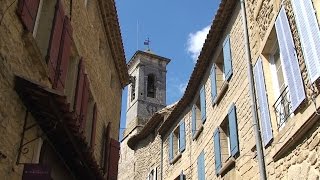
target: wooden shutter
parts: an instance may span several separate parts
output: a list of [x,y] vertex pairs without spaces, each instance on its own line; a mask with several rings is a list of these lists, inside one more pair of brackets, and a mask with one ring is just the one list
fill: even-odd
[[173,132],[171,132],[169,136],[169,160],[170,162],[173,158]]
[[23,24],[27,31],[32,32],[33,32],[34,27],[36,20],[38,10],[39,6],[40,0],[19,0],[18,2],[18,6],[17,13],[21,20]]
[[238,136],[237,123],[236,110],[236,106],[233,104],[230,109],[228,113],[229,130],[230,136],[230,151],[232,156],[235,156],[238,152],[239,154],[239,145]]
[[200,91],[200,96],[201,112],[201,119],[203,123],[206,121],[206,99],[205,90],[205,86],[203,85]]
[[120,155],[119,153],[120,149],[120,143],[116,140],[111,138],[110,141],[110,147],[109,162],[108,179],[109,180],[117,180],[118,170],[118,163]]
[[95,102],[93,109],[93,114],[92,125],[91,138],[90,142],[91,142],[90,144],[91,148],[94,148],[95,144],[96,131],[97,115],[97,110],[98,112],[97,108],[97,104]]
[[199,156],[197,160],[198,174],[198,180],[205,180],[205,167],[204,156],[204,152],[202,151]]
[[193,105],[192,110],[192,133],[193,137],[196,132],[196,109],[195,105]]
[[179,125],[179,151],[182,152],[185,150],[186,143],[185,134],[186,133],[185,130],[185,124],[184,120],[182,120]]
[[298,107],[305,98],[304,86],[302,80],[301,74],[298,62],[294,44],[290,28],[284,7],[282,7],[278,16],[275,23],[276,27],[276,31],[279,44],[281,59],[282,68],[284,73],[285,73],[285,77],[288,83],[288,86],[292,108],[293,112]]
[[72,33],[72,29],[70,21],[68,17],[66,16],[65,15],[63,29],[61,40],[61,43],[59,53],[58,66],[57,82],[54,83],[54,89],[56,85],[56,89],[62,91],[63,91],[65,87],[65,83],[67,75],[68,67],[71,53]]
[[259,58],[254,68],[254,76],[257,95],[258,100],[259,104],[260,118],[260,124],[261,124],[263,143],[265,147],[273,138],[272,132],[271,121],[270,117],[268,104],[264,78],[262,61],[260,57]]
[[56,77],[58,69],[57,67],[58,63],[59,53],[63,28],[65,14],[63,8],[61,1],[62,0],[57,0],[56,8],[53,23],[53,27],[51,31],[51,33],[48,51],[46,59],[47,59],[48,66],[49,72],[49,78],[52,84],[54,84]]
[[104,152],[104,173],[108,174],[109,160],[110,144],[110,138],[111,134],[110,136],[111,130],[111,123],[109,122],[105,128],[105,137]]
[[292,4],[299,34],[302,46],[303,53],[309,77],[312,83],[316,81],[320,76],[320,34],[319,27],[313,6],[312,1],[310,0],[291,0]]
[[223,68],[224,66],[224,75],[226,80],[229,81],[229,79],[230,79],[233,72],[232,67],[232,58],[231,53],[230,40],[230,36],[228,35],[224,41],[223,46],[223,52],[224,64]]
[[88,106],[89,98],[89,85],[88,76],[86,73],[84,76],[84,81],[82,95],[81,105],[80,116],[80,121],[81,127],[80,125],[80,130],[83,131],[85,130],[85,127],[87,115]]
[[214,133],[214,147],[215,161],[215,165],[216,175],[218,175],[221,168],[222,167],[221,154],[220,137],[220,133],[219,128],[217,128]]
[[211,73],[210,77],[211,81],[211,90],[212,102],[213,104],[217,95],[217,90],[216,77],[216,73],[215,64],[213,64],[211,69]]
[[81,57],[78,67],[78,74],[76,88],[75,94],[74,109],[75,113],[78,119],[80,117],[81,107],[82,96],[83,92],[84,78],[84,63],[82,58]]

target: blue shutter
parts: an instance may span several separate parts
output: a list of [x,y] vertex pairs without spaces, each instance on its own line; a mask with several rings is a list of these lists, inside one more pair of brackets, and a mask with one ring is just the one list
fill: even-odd
[[210,78],[211,76],[211,89],[212,103],[214,103],[214,101],[217,95],[217,91],[216,78],[216,73],[215,64],[212,65],[211,73]]
[[205,86],[203,85],[200,91],[200,97],[201,113],[201,119],[203,123],[206,121],[206,99],[205,90]]
[[192,133],[193,137],[196,132],[196,109],[195,105],[193,105],[192,110]]
[[215,165],[216,175],[218,175],[220,170],[222,166],[221,158],[221,154],[220,137],[220,133],[219,128],[217,128],[214,133],[214,147],[215,161]]
[[179,180],[184,180],[184,175],[182,170],[179,176]]
[[304,86],[302,81],[301,74],[298,62],[294,44],[290,28],[284,7],[282,7],[278,16],[275,23],[276,27],[276,31],[279,44],[281,59],[282,68],[288,83],[288,86],[292,108],[293,112],[298,107],[305,98]]
[[180,123],[179,128],[179,151],[182,152],[185,150],[186,139],[185,138],[185,123],[183,119]]
[[233,104],[230,109],[228,113],[229,130],[230,136],[230,151],[232,156],[235,156],[239,151],[239,145],[238,136],[237,125],[236,110],[236,106]]
[[173,132],[171,132],[169,136],[169,160],[170,162],[173,158]]
[[268,104],[266,92],[264,77],[262,63],[260,56],[254,68],[254,76],[257,94],[256,93],[257,96],[260,108],[259,107],[260,115],[260,121],[262,132],[263,143],[265,147],[270,141],[271,141],[273,137],[270,117]]
[[198,180],[205,180],[205,167],[204,156],[204,152],[202,151],[198,158],[197,162],[198,172]]
[[320,76],[320,35],[319,26],[315,15],[315,11],[312,4],[312,0],[291,0],[295,17],[297,24],[298,31],[299,33],[302,46],[303,53],[309,77],[312,83],[316,81]]
[[228,35],[224,41],[223,46],[223,50],[224,66],[224,76],[227,81],[229,80],[233,72],[232,69],[232,58],[231,53],[230,40],[230,36]]

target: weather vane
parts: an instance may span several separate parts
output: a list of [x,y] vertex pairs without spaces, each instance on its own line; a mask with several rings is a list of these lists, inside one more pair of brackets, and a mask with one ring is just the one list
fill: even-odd
[[151,42],[149,38],[149,37],[144,41],[144,45],[147,46],[147,51],[150,51],[150,42]]

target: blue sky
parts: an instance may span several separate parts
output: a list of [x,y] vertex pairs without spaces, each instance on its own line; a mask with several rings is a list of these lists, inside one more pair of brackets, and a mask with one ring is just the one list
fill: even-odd
[[[127,62],[137,50],[144,50],[147,48],[142,44],[149,36],[150,40],[150,48],[155,54],[172,59],[167,68],[167,105],[171,104],[179,100],[183,94],[199,53],[201,49],[206,36],[219,4],[221,0],[184,0],[186,1],[178,0],[116,0],[116,3]],[[125,127],[125,120],[127,93],[127,87],[123,94],[121,116],[120,135]]]

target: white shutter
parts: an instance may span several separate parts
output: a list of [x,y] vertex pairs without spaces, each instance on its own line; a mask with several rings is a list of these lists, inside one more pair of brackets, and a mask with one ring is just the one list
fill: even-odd
[[155,166],[154,171],[154,173],[153,180],[157,180],[157,168]]
[[254,68],[254,77],[256,88],[257,95],[259,104],[260,118],[260,124],[261,124],[263,143],[265,147],[270,141],[271,141],[273,137],[270,117],[268,104],[266,92],[264,76],[263,72],[262,61],[260,57],[259,58]]
[[298,62],[294,44],[290,28],[284,7],[282,7],[280,11],[275,24],[276,26],[276,31],[279,44],[281,60],[282,68],[286,79],[288,84],[288,88],[290,96],[290,99],[293,112],[298,107],[305,98],[304,86],[302,80],[301,74]]
[[302,46],[303,53],[309,77],[312,83],[317,80],[320,76],[320,36],[319,25],[318,25],[314,9],[311,0],[291,0],[292,4],[296,21],[301,42]]

